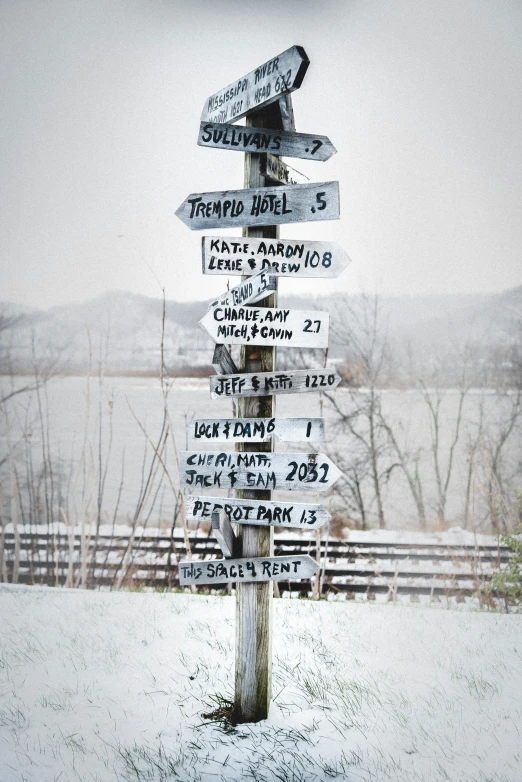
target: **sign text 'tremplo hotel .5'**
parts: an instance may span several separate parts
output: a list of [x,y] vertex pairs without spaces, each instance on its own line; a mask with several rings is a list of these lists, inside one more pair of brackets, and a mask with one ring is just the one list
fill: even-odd
[[308,184],[255,188],[232,191],[223,191],[190,194],[175,212],[176,216],[192,230],[261,225],[261,226],[323,220],[339,219],[339,183],[334,181]]

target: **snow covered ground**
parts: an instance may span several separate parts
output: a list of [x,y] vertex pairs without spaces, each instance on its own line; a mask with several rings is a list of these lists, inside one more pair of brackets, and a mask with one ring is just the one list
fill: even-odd
[[458,611],[410,606],[274,600],[274,702],[267,722],[228,729],[201,716],[215,708],[221,697],[231,698],[233,681],[234,602],[231,598],[181,594],[93,592],[6,586],[0,587],[0,782],[48,782],[134,780],[309,782],[326,779],[479,782],[521,782],[522,774],[522,616]]

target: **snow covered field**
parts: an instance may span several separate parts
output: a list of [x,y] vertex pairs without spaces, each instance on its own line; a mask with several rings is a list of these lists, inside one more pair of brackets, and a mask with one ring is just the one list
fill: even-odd
[[144,780],[295,782],[335,779],[359,780],[520,782],[522,778],[522,616],[392,605],[274,600],[274,702],[268,721],[227,730],[201,716],[215,708],[221,697],[231,698],[233,683],[234,603],[233,599],[182,594],[110,593],[0,586],[0,781],[30,782]]

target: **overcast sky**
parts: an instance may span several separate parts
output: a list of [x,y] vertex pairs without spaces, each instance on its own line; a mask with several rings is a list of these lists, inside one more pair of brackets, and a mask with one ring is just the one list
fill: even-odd
[[282,226],[281,236],[339,241],[353,261],[338,281],[282,281],[282,292],[315,292],[377,290],[384,294],[409,294],[498,291],[521,284],[522,206],[522,2],[497,0],[266,0],[262,3],[242,0],[0,0],[0,158],[1,174],[0,237],[3,272],[0,299],[41,307],[87,299],[114,288],[158,296],[163,285],[168,298],[182,300],[210,298],[226,288],[226,278],[201,275],[200,232],[190,231],[173,213],[190,192],[242,188],[243,154],[198,147],[196,143],[200,114],[206,97],[296,43],[304,47],[311,63],[301,88],[292,94],[297,131],[328,135],[339,152],[326,163],[288,160],[313,181],[340,181],[341,217],[340,221]]

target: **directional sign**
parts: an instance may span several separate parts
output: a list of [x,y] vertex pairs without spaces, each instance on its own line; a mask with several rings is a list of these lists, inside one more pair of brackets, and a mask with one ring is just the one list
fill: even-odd
[[338,181],[306,184],[190,194],[180,206],[175,213],[191,230],[251,226],[258,225],[262,226],[300,222],[339,219],[339,186]]
[[262,165],[262,170],[265,177],[275,183],[283,185],[294,184],[302,184],[307,182],[309,179],[284,163],[280,158],[269,154],[264,157],[264,162]]
[[265,271],[261,271],[228,291],[209,304],[209,307],[222,306],[230,306],[252,304],[264,298],[277,289],[277,281],[275,275],[271,274],[270,266]]
[[221,123],[232,122],[244,116],[249,112],[271,103],[279,98],[283,94],[291,92],[300,87],[309,64],[309,60],[302,46],[294,46],[214,94],[207,99],[200,120]]
[[328,137],[324,136],[252,127],[244,127],[227,124],[207,122],[201,122],[197,144],[201,146],[236,151],[255,153],[269,153],[273,155],[322,161],[326,161],[337,151]]
[[223,419],[198,419],[187,425],[187,433],[197,439],[220,442],[262,442],[270,440],[275,435],[282,441],[299,442],[307,440],[324,441],[324,421],[320,418],[225,418]]
[[198,322],[215,342],[225,342],[229,344],[245,344],[250,343],[254,345],[323,348],[328,346],[329,313],[318,311],[303,311],[284,309],[245,307],[227,307],[215,306]]
[[339,374],[334,370],[295,370],[283,372],[253,373],[219,375],[210,377],[210,390],[212,399],[227,397],[266,396],[274,394],[289,394],[333,390],[341,381]]
[[203,584],[216,584],[234,582],[259,582],[273,580],[290,580],[309,579],[319,570],[319,564],[308,555],[292,556],[196,561],[179,562],[179,575],[180,585]]
[[325,491],[332,486],[341,474],[338,468],[323,454],[255,452],[206,452],[184,451],[181,453],[180,476],[181,485],[185,487],[204,488],[226,488],[264,490],[300,490]]
[[202,265],[204,274],[229,275],[251,275],[269,267],[272,274],[289,277],[338,277],[351,261],[339,245],[329,242],[304,241],[291,239],[264,239],[205,236],[202,239]]
[[263,501],[248,499],[188,496],[185,501],[186,518],[196,521],[211,521],[214,511],[223,510],[233,523],[267,526],[280,526],[304,529],[318,529],[330,520],[330,515],[326,509],[320,505],[314,504],[294,503],[274,501]]

